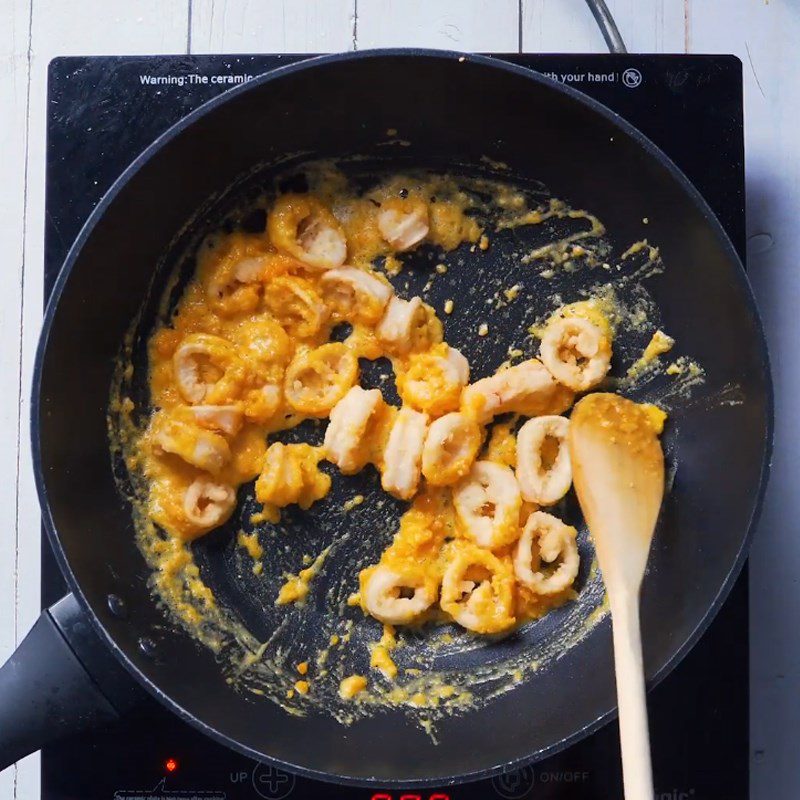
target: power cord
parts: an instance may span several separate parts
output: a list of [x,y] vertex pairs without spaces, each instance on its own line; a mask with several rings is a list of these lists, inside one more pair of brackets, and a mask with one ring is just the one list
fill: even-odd
[[605,0],[585,0],[590,9],[601,31],[603,37],[611,53],[627,53],[627,49],[615,21],[606,4]]

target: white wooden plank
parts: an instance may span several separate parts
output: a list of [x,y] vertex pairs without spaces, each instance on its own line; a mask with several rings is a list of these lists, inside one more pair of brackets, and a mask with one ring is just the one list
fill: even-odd
[[[781,442],[796,442],[798,431],[788,402],[800,387],[800,367],[787,345],[798,337],[780,332],[794,321],[800,284],[790,250],[799,230],[795,217],[800,191],[800,171],[791,158],[799,91],[794,74],[799,20],[786,4],[757,2],[720,5],[693,0],[608,0],[630,51],[682,50],[685,38],[693,51],[737,52],[745,63],[748,108],[747,127],[749,194],[749,230],[752,236],[751,274],[763,307],[778,373],[778,442],[770,494],[752,560],[753,678],[753,749],[762,753],[753,765],[753,798],[800,796],[792,750],[800,732],[796,703],[800,657],[792,624],[800,609],[800,549],[790,536],[782,536],[799,509],[794,488],[797,460]],[[20,604],[15,623],[21,635],[38,612],[38,516],[27,444],[28,391],[33,351],[40,321],[43,199],[45,68],[51,55],[81,52],[182,52],[186,46],[188,0],[137,2],[86,0],[78,7],[54,0],[34,0],[29,153],[25,266],[22,415],[14,391],[0,398],[0,446],[22,440],[19,498],[20,546]],[[327,51],[397,44],[495,51],[517,50],[519,35],[514,0],[412,0],[356,0],[338,0],[272,0],[265,2],[193,0],[192,51]],[[0,0],[0,153],[0,254],[7,278],[0,304],[0,368],[18,369],[13,342],[19,347],[20,302],[12,303],[14,270],[21,270],[23,214],[21,174],[25,144],[24,107],[27,103],[28,0]],[[602,51],[605,47],[583,0],[523,0],[522,37],[525,51]],[[11,530],[0,515],[0,601],[4,602]],[[17,798],[38,797],[35,764],[21,767]],[[2,492],[16,483],[16,473],[7,481],[5,460],[0,466],[0,514],[7,513]],[[10,648],[9,628],[0,615],[0,648]],[[10,796],[9,771],[0,777],[0,799]],[[688,12],[688,30],[683,27],[684,4]]]
[[191,53],[271,53],[336,52],[354,49],[355,21],[355,0],[270,0],[266,2],[250,2],[246,0],[193,0],[191,18]]
[[376,47],[413,46],[480,52],[517,52],[519,47],[519,0],[416,0],[359,0],[357,7],[357,48],[364,49]]
[[733,52],[744,62],[745,103],[749,272],[764,320],[771,349],[776,392],[776,434],[772,474],[762,518],[750,558],[751,677],[751,796],[755,798],[800,797],[800,772],[797,761],[797,743],[800,738],[800,644],[797,634],[797,620],[800,616],[800,540],[796,534],[796,521],[800,516],[800,461],[797,452],[800,430],[795,401],[800,393],[800,362],[797,357],[800,324],[797,309],[800,298],[800,272],[797,267],[796,243],[800,234],[800,162],[797,157],[797,135],[800,88],[797,78],[797,42],[800,38],[800,16],[794,3],[756,2],[726,4],[724,17],[716,4],[693,2],[689,10],[689,48],[696,52]]
[[601,52],[606,49],[602,37],[584,0],[522,0],[522,52]]
[[[683,52],[685,41],[685,9],[684,0],[607,0],[607,5],[617,24],[629,51],[633,53],[662,52]],[[722,15],[718,5],[718,16]]]
[[[522,0],[522,49],[526,52],[602,52],[607,49],[599,29],[584,0]],[[630,52],[682,52],[684,48],[684,0],[607,0],[607,4]]]
[[[0,0],[0,79],[0,169],[0,260],[4,290],[0,295],[0,372],[5,378],[6,391],[0,393],[0,547],[0,644],[0,664],[8,657],[15,647],[17,637],[15,608],[17,587],[16,498],[19,410],[17,385],[20,371],[22,273],[24,214],[25,156],[27,138],[26,115],[28,100],[28,49],[30,33],[30,0]],[[16,767],[0,773],[0,798],[14,797],[17,776]]]
[[[22,310],[22,356],[19,432],[20,448],[18,496],[16,505],[18,520],[18,582],[17,629],[19,639],[29,629],[39,612],[39,510],[33,480],[28,425],[33,360],[42,318],[43,280],[44,182],[46,110],[46,74],[48,62],[57,55],[90,54],[179,53],[186,51],[188,40],[188,0],[138,0],[135,4],[124,0],[83,0],[79,6],[57,0],[33,0],[31,39],[30,96],[24,240],[24,285]],[[17,798],[38,797],[38,755],[21,762],[18,775]]]

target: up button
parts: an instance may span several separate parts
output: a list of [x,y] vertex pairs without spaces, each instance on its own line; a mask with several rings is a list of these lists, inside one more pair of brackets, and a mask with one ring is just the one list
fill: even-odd
[[252,781],[254,789],[258,795],[266,800],[282,800],[291,794],[295,786],[295,776],[268,764],[258,763],[253,772]]

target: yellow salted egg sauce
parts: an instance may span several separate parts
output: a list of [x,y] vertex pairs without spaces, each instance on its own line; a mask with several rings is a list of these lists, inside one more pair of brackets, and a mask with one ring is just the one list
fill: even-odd
[[[361,291],[363,277],[379,282],[405,303],[414,301],[386,280],[403,270],[404,238],[414,226],[425,225],[424,243],[446,253],[465,245],[480,254],[489,247],[486,223],[471,212],[475,198],[450,177],[439,175],[392,175],[360,194],[338,170],[322,165],[305,194],[286,194],[264,203],[268,222],[264,233],[211,233],[199,247],[196,273],[183,289],[172,316],[152,333],[148,343],[150,400],[155,410],[147,426],[137,432],[128,451],[129,464],[145,478],[144,527],[162,534],[147,537],[156,590],[184,623],[201,630],[216,603],[185,545],[224,524],[235,511],[238,488],[253,481],[260,510],[250,516],[251,524],[277,523],[288,505],[307,509],[327,496],[332,478],[321,466],[332,457],[324,444],[276,442],[272,436],[314,418],[329,426],[332,412],[360,379],[359,359],[389,359],[403,407],[425,416],[427,427],[449,414],[464,414],[478,427],[481,445],[476,459],[514,471],[517,467],[517,429],[529,417],[566,414],[575,393],[554,381],[547,391],[511,405],[514,416],[484,421],[486,396],[463,401],[461,383],[452,377],[442,323],[432,306],[420,301],[405,338],[398,339],[384,326],[390,310],[380,298]],[[401,683],[396,652],[403,625],[438,627],[453,621],[478,634],[504,633],[578,597],[571,584],[545,595],[523,584],[515,574],[516,542],[483,546],[454,504],[454,483],[432,485],[421,475],[393,538],[378,560],[357,575],[360,589],[349,601],[371,615],[369,586],[378,569],[402,576],[395,601],[416,588],[435,597],[410,623],[383,623],[383,634],[369,645],[369,664],[380,680]],[[530,254],[528,261],[583,259],[594,264],[577,240],[603,233],[597,218],[556,202],[530,211],[508,187],[494,188],[494,201],[508,209],[495,230],[565,218],[589,220],[589,230],[549,250]],[[442,679],[414,674],[411,682],[380,695],[385,702],[433,708],[444,702],[462,707],[472,701],[470,691]],[[371,464],[384,476],[399,409],[384,403],[366,423],[352,458],[361,466]],[[611,343],[619,317],[609,295],[599,295],[560,306],[554,316],[585,319]],[[286,575],[274,599],[278,606],[303,607],[327,554],[327,547],[308,567]],[[339,677],[339,698],[374,702],[372,681],[356,673]],[[259,577],[273,545],[241,530],[236,541],[254,562],[252,572]],[[458,559],[465,564],[449,613],[438,602],[448,571]],[[310,682],[286,676],[283,693],[287,700],[314,696]],[[541,505],[523,499],[515,512],[514,525],[520,532]],[[541,452],[544,472],[554,464],[558,445],[546,439]],[[344,342],[331,342],[333,328],[343,320],[352,327]],[[644,410],[658,433],[666,414],[654,406]],[[546,576],[559,567],[541,560],[535,546],[532,559]],[[519,284],[502,291],[507,303],[521,302]],[[342,513],[354,513],[364,498],[360,494],[345,502]],[[351,629],[330,635],[330,648],[349,640]],[[468,559],[485,550],[489,570]],[[394,214],[395,230],[387,235],[384,212]],[[257,665],[257,647],[241,668]],[[493,513],[491,496],[477,515]],[[318,653],[317,664],[326,664],[328,650]],[[508,342],[516,360],[524,353]],[[537,337],[547,326],[543,324],[530,330]],[[458,311],[452,300],[447,315]]]

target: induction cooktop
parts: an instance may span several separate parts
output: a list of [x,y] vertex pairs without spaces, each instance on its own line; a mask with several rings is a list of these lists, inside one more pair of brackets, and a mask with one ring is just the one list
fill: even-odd
[[[623,796],[616,722],[546,760],[481,782],[410,791],[342,787],[301,778],[234,753],[196,731],[148,698],[133,713],[105,728],[43,749],[41,795],[44,800],[283,800],[521,800],[525,799],[606,800]],[[45,256],[45,289],[48,296],[69,248],[94,206],[127,165],[163,131],[216,94],[307,55],[69,57],[55,59],[49,66]],[[601,101],[643,131],[681,167],[709,202],[744,259],[745,233],[741,63],[732,56],[637,55],[512,55],[495,56],[539,71]],[[649,697],[656,800],[737,800],[748,797],[748,650],[747,577],[745,571],[699,643]],[[67,591],[45,538],[42,559],[42,604],[48,606]]]

